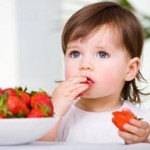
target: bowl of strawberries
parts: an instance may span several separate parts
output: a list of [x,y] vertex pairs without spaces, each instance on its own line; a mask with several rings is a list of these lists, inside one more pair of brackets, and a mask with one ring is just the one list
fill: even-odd
[[52,127],[55,123],[56,122],[56,118],[54,116],[53,109],[53,105],[51,100],[51,96],[46,93],[46,92],[41,90],[28,92],[26,88],[17,87],[15,88],[10,88],[0,89],[0,145],[14,145],[21,144],[30,143],[39,139],[47,133]]

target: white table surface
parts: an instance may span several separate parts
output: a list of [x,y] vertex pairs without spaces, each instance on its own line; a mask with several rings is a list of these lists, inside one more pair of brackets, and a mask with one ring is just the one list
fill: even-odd
[[33,142],[33,143],[21,145],[2,146],[0,146],[0,150],[150,150],[150,144],[146,143],[134,144],[129,145],[119,144],[101,144],[79,143],[65,143],[47,142]]

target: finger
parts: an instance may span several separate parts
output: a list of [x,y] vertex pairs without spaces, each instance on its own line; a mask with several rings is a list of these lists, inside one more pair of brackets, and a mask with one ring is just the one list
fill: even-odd
[[72,84],[84,82],[88,79],[87,78],[82,76],[76,76],[72,77],[67,80],[68,82],[68,84]]
[[77,84],[75,85],[70,87],[64,88],[65,89],[62,91],[66,91],[61,94],[68,99],[70,101],[71,101],[78,97],[78,95],[87,89],[88,89],[89,85],[85,84]]
[[[89,87],[89,85],[87,84],[83,84],[79,83],[77,84],[71,85],[65,88],[66,93],[70,93],[77,90],[81,87],[83,87],[84,89],[88,89]],[[84,87],[85,87],[86,88],[84,88]]]
[[64,81],[59,84],[58,88],[65,89],[65,90],[70,87],[74,87],[77,83],[78,84],[82,82],[86,82],[84,81],[88,80],[84,77],[73,77],[69,78],[69,79]]
[[75,98],[81,93],[87,89],[88,89],[89,86],[87,84],[83,84],[76,89],[70,92],[71,95],[75,97],[73,98]]
[[135,142],[128,140],[127,141],[126,139],[125,144],[133,144]]
[[125,142],[129,144],[130,143],[137,143],[137,142],[141,141],[141,138],[133,134],[127,132],[119,131],[119,136],[124,139]]
[[134,119],[131,119],[130,122],[130,124],[126,124],[125,123],[124,128],[130,132],[133,132],[131,133],[135,134],[139,136],[141,136],[145,135],[145,137],[149,135],[150,133],[150,126],[147,122]]
[[88,84],[80,84],[82,83],[75,84],[71,86],[67,86],[65,82],[65,80],[62,84],[61,82],[62,85],[59,85],[54,91],[52,95],[53,99],[66,99],[70,101],[74,100],[80,93],[86,90],[89,86]]
[[145,133],[145,130],[141,128],[128,124],[125,124],[124,127],[127,131],[131,133],[136,135],[141,136]]
[[147,122],[135,119],[132,119],[128,122],[130,122],[130,124],[135,126],[139,128],[143,128],[144,129],[149,128],[149,124]]

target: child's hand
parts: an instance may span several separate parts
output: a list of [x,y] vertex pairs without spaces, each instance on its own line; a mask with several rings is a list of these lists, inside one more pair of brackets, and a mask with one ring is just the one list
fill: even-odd
[[84,84],[83,82],[84,82],[88,79],[85,77],[72,77],[68,79],[69,80],[64,81],[58,85],[58,86],[54,91],[52,95],[52,100],[54,108],[54,113],[58,116],[60,117],[64,115],[68,110],[74,99],[78,97],[78,95],[84,91],[89,88],[88,84]]
[[149,142],[148,138],[150,134],[150,126],[147,122],[140,120],[135,119],[131,119],[129,123],[131,124],[124,124],[124,129],[125,129],[129,132],[119,131],[120,138],[121,136],[124,140],[126,144],[138,143],[143,142]]

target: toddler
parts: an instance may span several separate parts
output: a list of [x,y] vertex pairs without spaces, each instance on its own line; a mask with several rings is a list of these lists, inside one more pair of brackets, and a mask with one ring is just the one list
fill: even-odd
[[[64,28],[62,36],[62,46],[65,58],[65,80],[57,86],[52,95],[52,99],[55,113],[59,120],[54,128],[48,134],[43,137],[43,140],[53,140],[69,142],[85,142],[108,143],[125,143],[127,144],[143,142],[149,142],[150,128],[150,111],[134,106],[141,103],[140,94],[144,94],[137,86],[137,81],[144,79],[140,71],[140,61],[143,45],[143,35],[142,28],[138,20],[130,11],[123,8],[119,5],[113,2],[98,2],[86,6],[79,10],[69,19]],[[116,111],[120,111],[123,109],[130,109],[137,116],[144,119],[141,120],[131,119],[129,124],[125,124],[124,129],[128,132],[122,131],[118,131],[118,129],[112,122],[112,112]]]

